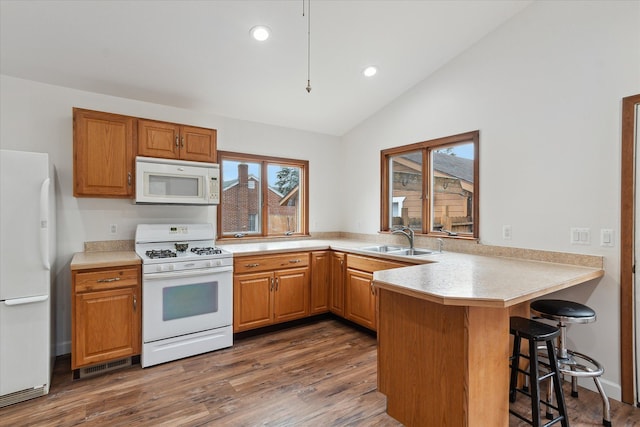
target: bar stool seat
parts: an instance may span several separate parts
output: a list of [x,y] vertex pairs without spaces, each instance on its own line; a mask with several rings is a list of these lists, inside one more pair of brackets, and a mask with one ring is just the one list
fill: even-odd
[[[556,349],[558,368],[561,374],[571,376],[572,384],[572,397],[578,397],[577,378],[582,377],[592,377],[603,401],[603,425],[608,427],[612,426],[610,416],[610,404],[601,383],[600,378],[604,372],[603,366],[596,360],[586,355],[567,348],[566,343],[566,328],[568,323],[588,323],[596,321],[596,314],[594,310],[587,306],[576,302],[556,299],[544,299],[535,301],[530,304],[531,313],[534,318],[542,318],[556,321],[560,332]],[[551,387],[547,394],[547,399],[551,401]],[[548,412],[546,417],[551,419],[552,415]]]
[[[531,397],[531,411],[532,419],[530,420],[510,408],[509,412],[522,420],[527,422],[535,427],[545,427],[560,422],[563,427],[569,426],[564,399],[553,342],[560,333],[559,329],[550,325],[526,318],[514,316],[510,318],[510,333],[514,335],[513,350],[511,361],[509,397],[511,402],[515,402],[518,392]],[[557,406],[553,406],[551,401],[540,400],[540,382],[548,378],[555,389]],[[559,415],[548,423],[542,424],[540,410],[541,403],[558,411]],[[518,389],[517,384],[518,373],[522,373],[528,376],[530,389]],[[545,357],[549,359],[549,363],[538,360],[539,343],[546,348],[547,353]],[[529,345],[529,354],[521,353],[521,339],[527,340]],[[520,358],[528,360],[528,369],[520,369]],[[540,375],[541,370],[545,373]]]

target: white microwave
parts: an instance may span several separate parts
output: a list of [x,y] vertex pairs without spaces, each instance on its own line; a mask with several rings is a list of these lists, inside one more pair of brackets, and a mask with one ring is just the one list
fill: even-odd
[[135,204],[170,204],[193,205],[212,205],[219,204],[220,198],[220,171],[219,164],[145,157],[137,156],[136,161],[136,191]]

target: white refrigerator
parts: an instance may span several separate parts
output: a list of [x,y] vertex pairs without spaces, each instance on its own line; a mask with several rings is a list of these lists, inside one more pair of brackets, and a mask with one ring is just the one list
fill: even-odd
[[0,374],[0,407],[48,394],[55,354],[52,350],[53,337],[51,290],[54,249],[53,192],[48,154],[40,153],[0,150]]

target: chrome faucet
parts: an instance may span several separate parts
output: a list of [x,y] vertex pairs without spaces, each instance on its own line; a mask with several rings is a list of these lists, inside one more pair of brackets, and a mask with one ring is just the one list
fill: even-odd
[[443,248],[444,242],[442,238],[438,238],[436,239],[438,243],[439,253],[441,253],[443,252]]
[[392,229],[392,234],[401,234],[405,236],[409,240],[410,248],[412,251],[414,248],[414,230],[406,226],[402,226],[393,230]]

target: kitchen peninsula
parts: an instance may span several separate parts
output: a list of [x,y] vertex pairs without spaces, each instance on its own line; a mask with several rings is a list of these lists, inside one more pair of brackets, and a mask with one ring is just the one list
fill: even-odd
[[513,314],[527,316],[529,300],[601,277],[605,274],[601,267],[589,267],[505,258],[449,253],[434,263],[374,273],[374,285],[379,293],[378,361],[378,390],[387,396],[387,413],[407,426],[438,425],[481,426],[508,426],[509,342],[509,316]]

